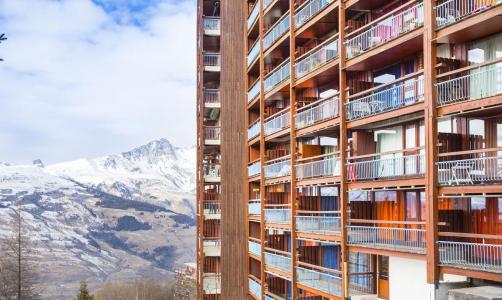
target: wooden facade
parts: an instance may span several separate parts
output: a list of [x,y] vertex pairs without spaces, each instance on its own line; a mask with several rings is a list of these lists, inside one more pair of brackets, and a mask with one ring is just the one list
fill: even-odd
[[[502,214],[502,62],[499,54],[502,50],[501,1],[440,0],[436,1],[314,0],[244,0],[244,84],[247,94],[238,99],[244,106],[246,168],[244,189],[247,256],[246,293],[250,299],[344,299],[356,294],[372,294],[387,300],[393,288],[390,284],[389,257],[398,257],[424,261],[427,277],[423,282],[435,288],[444,274],[462,274],[460,268],[470,277],[501,281],[502,243],[499,218]],[[495,254],[488,258],[495,264],[481,267],[476,263],[487,249]],[[461,260],[452,252],[460,248]]]

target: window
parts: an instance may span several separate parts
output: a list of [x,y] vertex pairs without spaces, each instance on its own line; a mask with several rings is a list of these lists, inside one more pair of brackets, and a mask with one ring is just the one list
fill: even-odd
[[406,203],[406,220],[418,220],[419,215],[418,214],[418,204],[417,193],[415,192],[407,192],[405,193]]

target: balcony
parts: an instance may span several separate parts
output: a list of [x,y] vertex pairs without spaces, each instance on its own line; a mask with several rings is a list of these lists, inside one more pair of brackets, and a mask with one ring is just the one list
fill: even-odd
[[301,7],[297,9],[299,11],[294,15],[295,25],[296,30],[299,28],[314,16],[320,12],[331,3],[335,2],[335,0],[311,0],[304,3]]
[[258,39],[254,44],[249,52],[247,57],[247,61],[248,67],[254,62],[259,55],[260,53],[260,44]]
[[277,113],[269,117],[265,120],[264,126],[264,130],[265,136],[269,136],[282,130],[286,129],[290,127],[290,116],[289,107],[285,109],[284,109]]
[[502,183],[502,156],[501,154],[502,148],[494,148],[490,149],[471,150],[438,154],[440,158],[459,157],[473,157],[471,158],[441,161],[436,163],[438,170],[438,183],[442,186],[450,186],[471,185],[478,184],[482,185],[489,184],[497,184]]
[[424,79],[422,74],[415,78],[409,78],[417,75],[412,73],[412,76],[406,76],[393,82],[376,87],[363,92],[348,96],[349,102],[345,104],[347,112],[347,120],[351,121],[398,109],[424,101]]
[[221,22],[219,17],[214,17],[204,16],[203,19],[204,34],[206,35],[213,36],[220,36]]
[[204,178],[205,182],[210,183],[216,183],[220,182],[221,178],[220,169],[220,164],[205,164],[204,167]]
[[328,177],[336,177],[340,176],[340,159],[337,153],[328,153],[330,154],[320,155],[322,156],[308,157],[297,161],[300,162],[308,161],[310,162],[300,163],[295,166],[296,175],[296,179],[299,180]]
[[[347,35],[348,40],[346,42],[346,54],[348,60],[377,47],[384,44],[404,34],[422,26],[424,21],[423,7],[423,3],[419,3],[409,8],[392,13],[391,15],[382,20],[380,18],[369,24]],[[414,2],[413,0],[410,4]],[[357,33],[357,35],[352,36]]]
[[295,65],[295,78],[299,79],[316,70],[326,65],[338,57],[338,35],[336,35],[331,38],[325,41],[305,54],[298,58],[298,61]]
[[204,213],[204,218],[207,219],[220,219],[221,217],[221,213],[220,202],[214,201],[208,201],[203,203]]
[[253,177],[259,175],[261,172],[261,163],[258,161],[248,166],[248,177]]
[[217,89],[204,89],[204,106],[207,108],[219,108],[221,107],[220,100],[220,91]]
[[261,288],[261,284],[250,278],[249,279],[249,290],[250,292],[255,298],[260,299],[261,299],[261,293],[262,295]]
[[265,93],[267,93],[271,91],[283,82],[290,78],[290,62],[289,58],[282,63],[282,64],[277,67],[271,72],[270,72],[264,80],[264,89]]
[[411,228],[402,228],[406,222],[393,222],[396,223],[403,223],[400,225],[392,225],[392,222],[381,221],[377,223],[386,224],[381,226],[393,226],[391,227],[359,226],[351,225],[347,226],[348,242],[351,245],[400,251],[419,253],[425,253],[426,242],[425,237],[426,237],[424,229]]
[[260,135],[260,127],[261,129],[260,119],[257,119],[256,121],[252,123],[252,124],[248,129],[248,134],[247,132],[248,140],[250,140]]
[[286,209],[282,208],[266,208],[265,210],[264,208],[265,218],[265,223],[284,224],[290,224],[291,222],[291,209],[289,208]]
[[418,148],[414,148],[412,149],[408,149],[377,154],[364,155],[350,158],[351,162],[347,163],[348,180],[353,182],[357,181],[387,179],[385,180],[407,177],[421,177],[424,175],[425,165],[425,154],[402,155],[407,152],[416,152]]
[[268,252],[268,249],[265,253],[265,265],[279,270],[285,272],[290,273],[292,269],[292,261],[289,253],[279,251],[284,254],[279,254]]
[[502,3],[502,0],[448,0],[435,6],[437,28],[441,28],[453,24],[473,15],[480,13],[497,5]]
[[291,162],[290,157],[286,157],[288,158],[281,158],[274,160],[268,162],[264,169],[265,177],[266,179],[270,179],[283,177],[288,176],[291,174]]
[[221,143],[221,128],[219,127],[205,126],[204,129],[205,145],[220,145]]
[[298,284],[304,285],[309,287],[323,292],[332,295],[340,297],[342,296],[342,278],[336,272],[318,271],[313,269],[309,269],[301,267],[296,267],[297,273],[297,278]]
[[[439,260],[439,264],[443,266],[457,267],[457,268],[477,270],[488,272],[502,273],[502,245],[498,244],[479,243],[451,241],[438,241]],[[481,236],[472,234],[471,236]]]
[[288,32],[290,28],[290,24],[289,11],[288,11],[274,24],[270,30],[268,30],[263,39],[263,45],[265,51],[269,48],[277,41]]
[[203,55],[204,70],[210,72],[220,72],[221,70],[221,57],[219,53],[209,53],[205,52]]
[[433,86],[436,89],[437,105],[442,106],[476,100],[496,96],[502,94],[502,63],[498,62],[489,62],[480,65],[438,75],[438,82]]
[[255,22],[257,19],[259,15],[259,1],[256,1],[256,2],[249,15],[247,21],[247,29],[250,30],[252,26]]
[[220,257],[221,255],[221,241],[219,240],[204,240],[203,243],[203,248],[204,256],[209,257]]
[[299,109],[295,117],[295,121],[296,129],[300,129],[320,123],[334,118],[339,116],[339,99],[337,95],[327,99],[322,99],[303,107]]
[[317,234],[326,235],[340,235],[341,231],[341,218],[339,212],[333,212],[313,211],[311,212],[302,212],[302,214],[310,214],[308,215],[296,216],[296,228],[298,232]]
[[250,254],[255,255],[253,256],[261,257],[261,244],[257,242],[250,240],[249,241],[249,250]]
[[277,0],[263,0],[264,11],[265,10],[271,5],[269,4],[271,4],[275,1]]
[[203,289],[205,294],[220,294],[221,292],[221,274],[204,274],[203,277]]
[[248,206],[248,215],[251,216],[260,216],[261,214],[261,202],[258,198],[258,200],[253,200],[249,201]]
[[247,97],[248,99],[248,103],[252,102],[260,93],[260,82],[258,79],[251,87],[248,91]]

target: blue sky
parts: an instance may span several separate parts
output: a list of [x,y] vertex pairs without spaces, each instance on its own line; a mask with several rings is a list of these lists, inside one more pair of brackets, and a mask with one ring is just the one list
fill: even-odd
[[0,64],[0,162],[28,163],[37,158],[52,163],[86,157],[94,157],[120,152],[164,136],[176,145],[185,146],[195,145],[195,0],[0,0],[0,32],[5,32],[10,39],[0,46],[0,55],[5,61]]

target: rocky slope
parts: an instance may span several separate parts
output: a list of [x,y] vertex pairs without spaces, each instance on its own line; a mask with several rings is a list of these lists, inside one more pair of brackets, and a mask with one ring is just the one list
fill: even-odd
[[46,166],[38,159],[31,165],[20,165],[0,164],[0,236],[8,235],[10,215],[15,204],[20,205],[25,220],[36,243],[40,262],[39,269],[42,275],[40,284],[44,297],[52,299],[68,299],[73,297],[81,280],[87,280],[91,288],[96,288],[105,281],[130,280],[143,276],[170,277],[175,266],[194,260],[195,248],[194,192],[195,188],[195,148],[180,148],[172,146],[167,140],[161,139],[121,154],[93,159],[86,159]]

